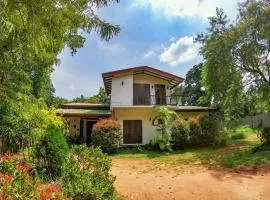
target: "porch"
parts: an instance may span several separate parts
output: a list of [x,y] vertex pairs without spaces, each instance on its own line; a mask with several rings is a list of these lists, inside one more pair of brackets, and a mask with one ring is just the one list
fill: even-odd
[[66,120],[68,127],[68,131],[67,135],[69,140],[73,143],[77,143],[78,144],[83,143],[90,144],[91,142],[91,136],[93,127],[95,123],[101,119],[108,118],[112,117],[111,116],[110,107],[109,105],[100,104],[78,103],[72,103],[68,104],[61,105],[61,109],[58,109],[57,112],[60,115]]

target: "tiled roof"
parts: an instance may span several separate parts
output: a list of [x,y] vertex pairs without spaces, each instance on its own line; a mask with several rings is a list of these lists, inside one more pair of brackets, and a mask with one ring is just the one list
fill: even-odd
[[57,113],[64,116],[65,117],[79,116],[86,117],[97,117],[108,116],[108,118],[111,114],[110,110],[94,109],[59,109],[58,108]]
[[173,88],[180,84],[184,79],[185,78],[180,77],[170,73],[147,66],[138,66],[140,67],[127,68],[125,69],[108,72],[102,74],[103,79],[105,87],[106,92],[109,94],[111,93],[111,88],[112,80],[113,76],[121,74],[129,73],[136,74],[145,74],[159,78],[163,79],[169,82],[170,88]]

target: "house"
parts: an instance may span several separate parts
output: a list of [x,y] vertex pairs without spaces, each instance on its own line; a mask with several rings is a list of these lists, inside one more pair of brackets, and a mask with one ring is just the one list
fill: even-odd
[[77,103],[64,104],[59,111],[63,113],[63,117],[67,119],[70,129],[70,134],[76,134],[82,137],[87,143],[91,142],[91,134],[94,123],[103,118],[112,118],[121,124],[123,132],[123,144],[127,145],[142,144],[147,144],[156,134],[156,127],[152,125],[152,121],[155,116],[155,106],[162,105],[181,114],[185,117],[203,115],[207,114],[215,109],[206,107],[190,106],[184,106],[181,102],[182,95],[174,92],[174,88],[180,84],[184,80],[183,78],[154,68],[146,66],[140,66],[126,69],[108,72],[102,74],[105,89],[111,98],[110,105]]

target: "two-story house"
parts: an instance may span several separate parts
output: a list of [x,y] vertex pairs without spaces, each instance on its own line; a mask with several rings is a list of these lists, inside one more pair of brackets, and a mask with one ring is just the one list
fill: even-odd
[[136,67],[104,73],[102,75],[106,92],[111,96],[111,101],[110,105],[73,103],[63,105],[61,111],[63,112],[63,116],[68,120],[71,134],[77,134],[84,138],[86,142],[91,142],[91,135],[93,124],[101,118],[112,118],[121,124],[123,132],[123,142],[126,145],[141,144],[147,144],[156,134],[156,127],[152,125],[152,121],[155,116],[155,106],[160,105],[166,106],[170,109],[182,114],[185,118],[192,116],[204,115],[216,109],[206,107],[190,106],[181,105],[181,94],[176,95],[174,92],[174,88],[180,84],[184,79],[178,76],[146,66],[139,66],[141,67]]

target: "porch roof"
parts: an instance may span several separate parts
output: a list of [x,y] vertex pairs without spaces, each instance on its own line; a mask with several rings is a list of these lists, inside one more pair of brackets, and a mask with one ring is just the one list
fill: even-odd
[[57,113],[65,117],[76,117],[87,118],[104,117],[110,117],[111,115],[111,114],[110,110],[87,109],[59,109],[58,108]]

